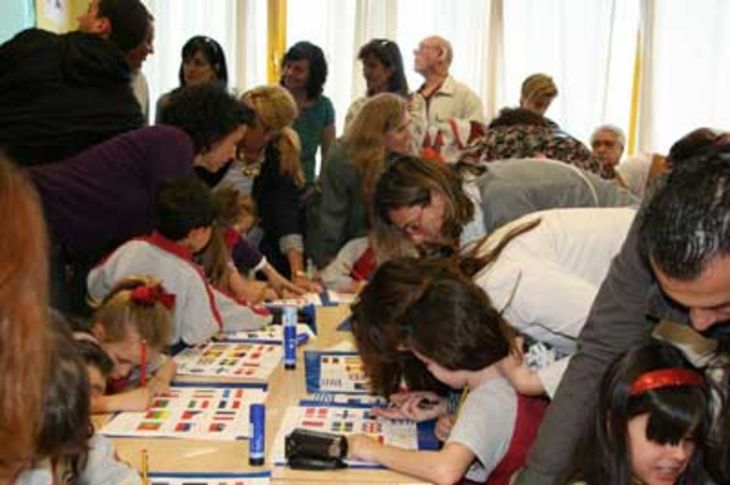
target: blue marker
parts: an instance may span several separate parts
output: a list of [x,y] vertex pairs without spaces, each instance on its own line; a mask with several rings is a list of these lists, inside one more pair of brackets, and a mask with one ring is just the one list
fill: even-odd
[[264,404],[250,404],[250,420],[252,435],[250,440],[249,463],[252,466],[260,466],[264,464],[265,436],[265,408]]
[[283,335],[284,357],[284,363],[285,369],[295,369],[296,365],[297,331],[296,327],[297,321],[297,310],[295,306],[285,306],[283,310]]

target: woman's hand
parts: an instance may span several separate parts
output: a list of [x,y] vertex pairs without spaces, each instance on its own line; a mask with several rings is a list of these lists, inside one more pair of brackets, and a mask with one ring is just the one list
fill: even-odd
[[306,276],[299,274],[300,275],[295,275],[292,279],[293,284],[299,287],[305,289],[307,292],[320,293],[324,290],[321,285],[313,280],[306,277]]

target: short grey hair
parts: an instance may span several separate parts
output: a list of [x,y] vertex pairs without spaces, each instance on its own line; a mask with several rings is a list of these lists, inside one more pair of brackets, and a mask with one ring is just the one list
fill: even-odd
[[615,125],[609,124],[605,124],[596,128],[592,134],[590,139],[591,147],[594,141],[599,132],[607,131],[615,134],[617,138],[620,145],[625,149],[626,143],[626,137],[622,129]]
[[439,46],[439,47],[443,49],[445,53],[445,61],[448,66],[450,66],[453,60],[453,49],[451,43],[446,39],[442,37],[436,35],[431,37]]

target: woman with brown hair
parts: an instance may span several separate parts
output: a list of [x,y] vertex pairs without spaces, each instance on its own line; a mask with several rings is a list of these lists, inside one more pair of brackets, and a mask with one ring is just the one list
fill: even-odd
[[0,370],[0,470],[0,483],[12,482],[19,471],[28,466],[33,458],[39,429],[39,420],[43,403],[43,387],[48,371],[49,338],[47,324],[48,271],[46,230],[37,195],[30,185],[6,159],[0,157],[0,220],[4,221],[0,235]]
[[592,207],[621,207],[638,205],[637,199],[626,190],[616,184],[564,163],[545,160],[514,160],[493,162],[485,167],[447,165],[414,157],[403,157],[391,165],[379,178],[373,198],[373,225],[377,232],[379,245],[387,236],[392,240],[409,239],[416,244],[436,242],[457,247],[480,238],[502,225],[532,212],[557,208]]
[[308,235],[307,248],[317,267],[324,267],[349,240],[366,235],[369,227],[367,209],[379,176],[392,162],[395,157],[408,154],[410,150],[409,116],[405,99],[395,94],[383,93],[372,97],[365,105],[352,123],[342,140],[337,144],[323,168],[320,178],[320,197],[312,201],[308,211]]

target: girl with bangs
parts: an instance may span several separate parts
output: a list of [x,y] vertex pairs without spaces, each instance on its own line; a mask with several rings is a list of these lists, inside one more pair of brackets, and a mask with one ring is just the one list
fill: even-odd
[[[492,485],[507,485],[513,473],[523,465],[547,405],[544,399],[520,395],[495,365],[515,349],[515,332],[494,308],[485,292],[447,261],[432,261],[413,258],[403,258],[383,263],[363,291],[353,309],[353,332],[373,389],[379,392],[400,389],[402,377],[410,389],[436,389],[438,393],[426,391],[398,392],[389,396],[394,406],[386,409],[373,409],[374,414],[388,418],[424,421],[447,416],[455,407],[438,394],[444,392],[444,387],[464,391],[453,426],[446,439],[437,427],[436,436],[446,442],[439,451],[413,451],[381,444],[366,435],[359,434],[348,436],[349,457],[380,464],[394,470],[436,483],[456,483],[462,478]],[[378,354],[370,341],[375,335],[384,344]],[[442,385],[440,390],[423,375],[428,374]],[[382,365],[390,365],[392,372],[379,372]]]
[[585,463],[587,483],[591,485],[656,484],[698,484],[711,482],[704,464],[712,420],[711,404],[712,398],[710,386],[704,375],[692,367],[679,350],[667,344],[657,342],[646,345],[625,353],[610,366],[602,381],[600,401],[593,429],[587,442]]

